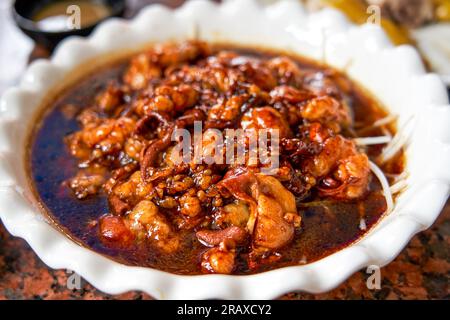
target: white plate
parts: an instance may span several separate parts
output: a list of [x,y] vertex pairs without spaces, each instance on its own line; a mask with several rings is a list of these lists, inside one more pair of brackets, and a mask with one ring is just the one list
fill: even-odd
[[[0,142],[0,216],[7,229],[14,235],[24,238],[44,262],[53,268],[64,268],[74,270],[97,288],[112,295],[131,290],[141,290],[157,298],[247,298],[260,299],[273,298],[294,290],[318,293],[333,289],[357,270],[372,264],[383,266],[393,260],[414,234],[429,227],[437,217],[449,194],[450,184],[450,108],[445,87],[436,75],[426,73],[417,52],[410,46],[393,47],[379,28],[374,26],[353,26],[339,12],[328,9],[308,15],[296,1],[284,1],[265,8],[251,0],[228,1],[219,6],[207,1],[194,1],[174,11],[156,5],[146,8],[131,22],[115,19],[102,23],[88,39],[70,38],[60,45],[51,59],[34,62],[24,75],[20,86],[7,91],[1,99]],[[292,51],[342,69],[368,89],[393,113],[398,114],[400,126],[413,117],[414,130],[407,147],[408,188],[398,199],[395,210],[358,242],[319,261],[302,266],[289,267],[249,276],[215,275],[179,276],[147,268],[133,267],[122,265],[74,243],[43,220],[38,204],[26,181],[24,155],[26,131],[32,124],[33,115],[47,92],[84,61],[115,50],[136,47],[149,42],[191,38],[195,34],[207,41],[223,41],[250,46],[256,45]]]

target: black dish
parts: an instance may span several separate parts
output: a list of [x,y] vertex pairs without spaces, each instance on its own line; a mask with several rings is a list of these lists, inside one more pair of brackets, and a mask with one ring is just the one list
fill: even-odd
[[94,1],[105,5],[110,9],[110,13],[107,17],[100,19],[94,23],[82,28],[78,29],[63,31],[58,31],[56,32],[43,30],[31,19],[37,12],[45,6],[53,2],[58,2],[58,0],[40,0],[36,1],[22,0],[16,0],[12,8],[14,21],[20,29],[37,43],[51,50],[62,40],[67,37],[72,35],[85,36],[89,35],[98,24],[110,17],[119,17],[123,16],[125,9],[125,0],[96,0]]

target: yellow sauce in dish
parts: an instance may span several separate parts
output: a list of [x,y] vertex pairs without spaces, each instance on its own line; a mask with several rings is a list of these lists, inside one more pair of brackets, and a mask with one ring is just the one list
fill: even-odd
[[[74,18],[74,20],[79,19],[79,27],[83,28],[94,24],[100,20],[105,18],[111,14],[111,8],[104,4],[98,2],[83,0],[72,0],[70,1],[65,1],[51,2],[40,9],[33,17],[33,21],[35,21],[42,30],[49,31],[63,31],[68,28],[68,19]],[[79,14],[79,18],[74,15]]]

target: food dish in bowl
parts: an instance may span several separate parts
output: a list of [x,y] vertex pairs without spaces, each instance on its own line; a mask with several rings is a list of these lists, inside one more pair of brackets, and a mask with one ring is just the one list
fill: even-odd
[[[378,28],[372,26],[354,27],[335,11],[325,10],[316,14],[306,15],[302,8],[293,2],[283,2],[267,8],[261,7],[252,1],[231,1],[219,6],[203,1],[195,1],[174,12],[158,6],[151,6],[131,22],[112,21],[102,24],[94,34],[86,40],[70,39],[59,47],[50,61],[40,61],[33,64],[26,73],[20,88],[8,91],[2,98],[2,112],[0,149],[2,153],[0,205],[2,221],[12,234],[25,238],[42,259],[51,267],[73,269],[95,286],[109,294],[141,289],[157,298],[272,298],[289,291],[298,290],[322,292],[333,288],[354,272],[370,264],[385,265],[396,256],[413,234],[429,226],[437,216],[448,195],[450,178],[446,165],[450,158],[448,125],[449,111],[445,88],[435,75],[426,75],[417,53],[409,47],[393,48]],[[51,92],[59,88],[83,66],[95,66],[106,54],[150,43],[189,39],[195,37],[213,43],[221,42],[248,47],[264,47],[293,53],[328,64],[343,71],[373,93],[389,112],[397,115],[401,142],[407,137],[405,148],[407,179],[403,183],[403,192],[397,197],[394,209],[358,241],[320,260],[300,266],[287,267],[246,276],[200,275],[180,276],[148,268],[131,267],[113,261],[76,244],[42,220],[37,200],[26,181],[23,169],[25,148],[16,148],[25,145],[27,134],[38,108],[45,103]]]
[[[384,158],[389,152],[382,147],[392,140],[394,118],[386,114],[379,104],[343,75],[333,69],[268,51],[217,47],[198,41],[158,45],[132,57],[100,68],[63,92],[43,110],[44,115],[32,132],[29,154],[33,183],[40,199],[54,221],[82,243],[127,264],[150,267],[181,274],[215,273],[244,274],[266,271],[275,268],[312,262],[348,245],[370,229],[388,209],[381,183],[370,171],[369,157],[380,164],[392,184],[403,172],[402,148]],[[187,154],[181,155],[179,131],[185,134]],[[263,137],[269,135],[270,145],[260,145]],[[61,168],[49,173],[48,166]]]

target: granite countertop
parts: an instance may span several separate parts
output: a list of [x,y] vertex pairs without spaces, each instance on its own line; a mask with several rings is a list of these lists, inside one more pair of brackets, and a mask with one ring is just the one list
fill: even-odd
[[[450,199],[439,218],[431,228],[415,236],[408,245],[395,260],[381,270],[381,288],[377,290],[369,290],[366,285],[366,280],[370,275],[364,270],[357,272],[337,288],[328,293],[317,295],[302,293],[291,293],[284,295],[281,299],[299,300],[304,299],[450,299],[449,283],[450,267]],[[131,292],[114,296],[106,294],[96,289],[84,280],[81,281],[81,289],[69,289],[67,285],[70,274],[64,270],[53,270],[44,265],[24,240],[12,237],[0,222],[0,300],[9,299],[151,299],[151,297],[140,292]],[[150,2],[163,2],[175,6],[182,2],[177,0],[167,1],[128,0],[137,7]],[[36,47],[31,57],[46,57],[48,52]]]

